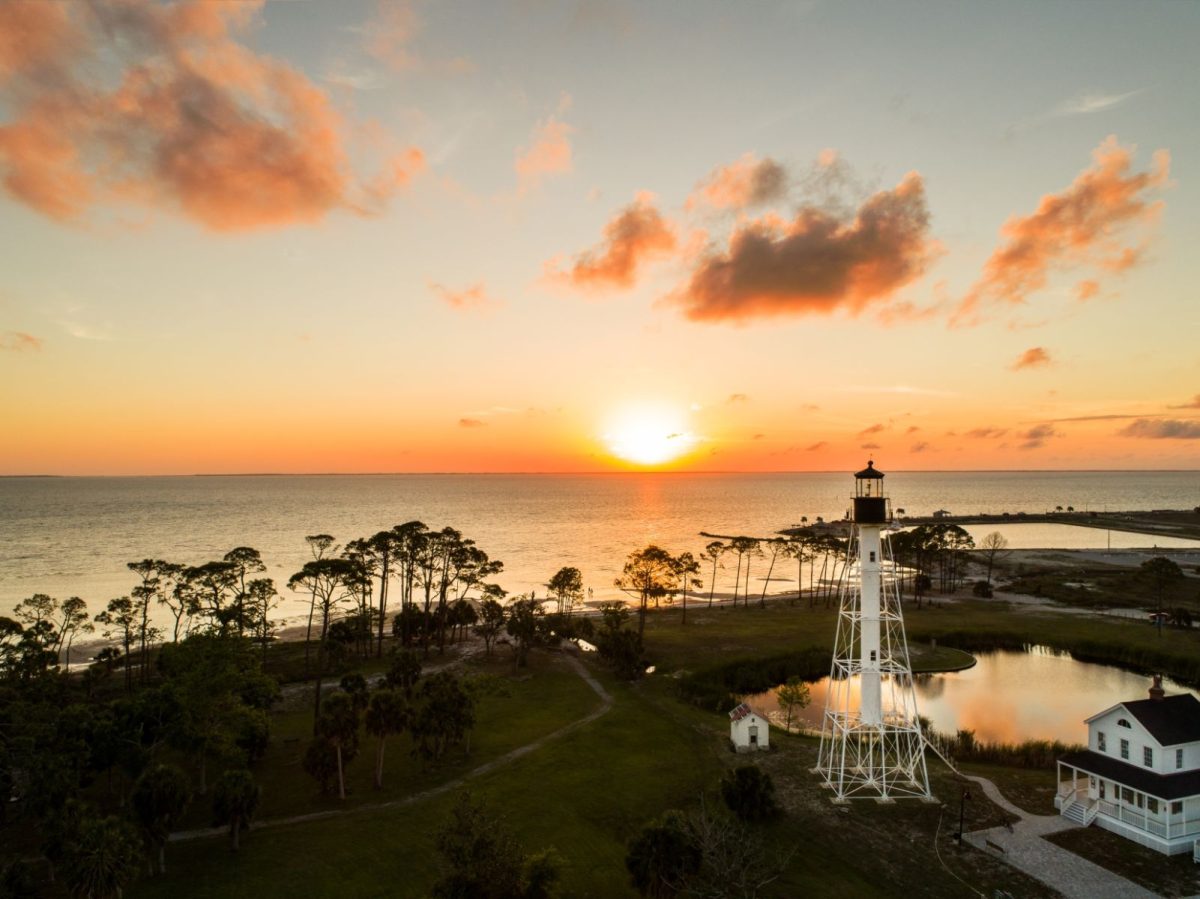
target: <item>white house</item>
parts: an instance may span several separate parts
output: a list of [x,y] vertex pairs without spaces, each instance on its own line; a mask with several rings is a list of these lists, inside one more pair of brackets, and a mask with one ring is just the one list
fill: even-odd
[[1170,856],[1191,851],[1200,860],[1200,700],[1190,694],[1164,696],[1160,677],[1155,676],[1149,699],[1122,702],[1087,719],[1088,749],[1065,755],[1058,760],[1058,787],[1055,804],[1064,817],[1086,826],[1092,823]]
[[769,730],[767,720],[753,712],[747,704],[743,703],[728,713],[731,721],[730,740],[736,752],[749,752],[769,749]]

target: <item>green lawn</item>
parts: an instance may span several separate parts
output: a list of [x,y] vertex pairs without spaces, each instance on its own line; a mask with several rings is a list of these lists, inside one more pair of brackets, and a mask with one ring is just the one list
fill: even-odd
[[1085,829],[1074,829],[1047,836],[1046,839],[1161,895],[1176,897],[1200,894],[1200,867],[1193,862],[1191,853],[1169,857],[1139,845],[1125,838],[1093,826]]

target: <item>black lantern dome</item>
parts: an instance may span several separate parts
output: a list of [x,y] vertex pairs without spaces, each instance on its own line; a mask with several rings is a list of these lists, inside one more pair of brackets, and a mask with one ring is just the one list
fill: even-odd
[[856,489],[854,499],[854,522],[860,524],[886,524],[891,520],[890,505],[883,491],[883,482],[884,474],[873,467],[873,460],[868,462],[867,468],[855,474]]

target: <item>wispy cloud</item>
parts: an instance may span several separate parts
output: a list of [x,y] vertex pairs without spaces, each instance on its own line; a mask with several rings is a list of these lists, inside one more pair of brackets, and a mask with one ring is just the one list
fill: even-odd
[[41,350],[44,344],[42,339],[24,332],[10,331],[0,333],[0,351],[25,352],[29,351],[36,352]]
[[962,395],[958,392],[939,389],[925,388],[907,385],[880,385],[874,386],[859,385],[839,387],[838,389],[845,392],[858,393],[876,393],[906,395],[913,395],[937,397],[954,397]]
[[[973,439],[998,439],[1008,433],[1008,429],[1004,428],[990,427],[973,428],[964,433],[965,437]],[[953,436],[953,432],[948,432],[946,436]]]
[[728,404],[742,404],[748,402],[750,398],[746,393],[732,393],[727,398],[725,402]]
[[1022,450],[1031,450],[1041,448],[1050,439],[1061,435],[1049,424],[1041,424],[1033,427],[1026,431],[1018,433],[1017,437],[1024,441],[1017,446]]
[[1141,89],[1115,94],[1095,93],[1085,94],[1062,101],[1049,115],[1054,117],[1088,115],[1104,111],[1113,108],[1134,97],[1141,93]]
[[[514,167],[518,177],[521,191],[527,191],[537,186],[548,175],[569,173],[572,169],[573,161],[570,137],[574,130],[571,125],[552,115],[536,125],[528,145],[517,151]],[[560,107],[560,113],[570,106],[570,97],[564,94]]]
[[1041,346],[1030,348],[1018,356],[1009,367],[1012,371],[1018,371],[1029,368],[1046,367],[1050,365],[1052,361],[1048,352]]
[[977,325],[993,308],[1024,304],[1029,296],[1043,288],[1052,272],[1088,264],[1103,270],[1122,271],[1137,263],[1142,254],[1139,248],[1119,246],[1117,235],[1135,225],[1151,222],[1162,202],[1152,199],[1154,192],[1168,184],[1170,156],[1164,149],[1156,152],[1151,170],[1139,172],[1132,171],[1133,148],[1121,147],[1112,135],[1093,152],[1093,162],[1062,192],[1043,196],[1033,214],[1010,219],[1001,229],[1002,241],[985,263],[983,273],[960,303],[951,318],[952,325]]
[[734,162],[716,168],[698,184],[686,201],[686,208],[709,207],[716,209],[742,209],[767,203],[784,198],[788,189],[788,174],[781,164],[770,158],[759,159],[752,153],[747,153]]
[[480,419],[474,418],[464,417],[459,419],[458,424],[461,428],[473,429],[486,427],[486,423]]
[[1200,394],[1196,394],[1190,402],[1177,405],[1171,405],[1167,408],[1176,409],[1200,409]]
[[1200,439],[1200,421],[1192,420],[1146,419],[1138,419],[1117,432],[1120,436],[1148,439],[1176,439],[1191,440]]
[[429,282],[429,288],[440,301],[451,308],[461,312],[484,311],[502,306],[501,301],[489,296],[483,283],[478,283],[459,290],[454,290],[437,283]]

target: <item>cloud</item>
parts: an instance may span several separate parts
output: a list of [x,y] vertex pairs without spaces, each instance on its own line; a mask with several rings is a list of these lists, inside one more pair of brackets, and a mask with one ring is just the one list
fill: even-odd
[[687,210],[705,206],[720,209],[741,209],[764,204],[783,198],[788,191],[788,179],[786,171],[782,165],[770,158],[759,159],[752,153],[746,153],[733,163],[715,168],[705,179],[698,183],[686,202]]
[[484,284],[481,282],[456,291],[434,282],[430,282],[428,286],[438,299],[451,308],[462,312],[480,311],[499,306],[501,303],[487,294]]
[[536,126],[531,139],[530,145],[518,151],[515,162],[515,168],[523,190],[537,185],[545,175],[567,173],[572,170],[572,148],[569,138],[574,128],[552,116]]
[[812,452],[821,450],[829,445],[827,441],[820,441],[810,445],[805,448],[804,452]]
[[480,419],[474,418],[464,417],[459,419],[458,423],[460,427],[470,429],[486,427],[486,423]]
[[1135,265],[1140,257],[1139,251],[1117,246],[1115,235],[1131,226],[1149,221],[1161,204],[1148,198],[1152,191],[1168,183],[1169,155],[1165,150],[1156,151],[1151,171],[1131,172],[1133,149],[1120,146],[1111,135],[1093,153],[1093,162],[1062,193],[1044,195],[1032,215],[1011,218],[1000,230],[1003,240],[984,265],[983,274],[960,303],[951,320],[952,324],[976,324],[989,306],[1022,304],[1030,294],[1044,287],[1051,272],[1087,263],[1119,270]]
[[[261,2],[225,3],[188,0],[173,4],[128,0],[120,4],[62,4],[16,2],[0,6],[6,19],[15,20],[18,34],[29,34],[33,49],[16,50],[0,42],[0,71],[7,75],[10,121],[0,127],[0,175],[5,190],[15,200],[59,221],[79,219],[85,212],[103,203],[128,203],[176,212],[215,231],[249,230],[318,221],[335,208],[372,214],[424,164],[419,151],[379,147],[382,174],[362,180],[351,169],[344,137],[347,128],[327,95],[296,68],[252,50],[237,39],[257,23]],[[109,83],[96,78],[96,67],[117,65]],[[0,22],[0,34],[10,34],[14,21]]]
[[749,401],[749,396],[744,393],[734,393],[729,395],[725,402],[728,404],[734,404],[745,403]]
[[1149,439],[1184,439],[1189,440],[1200,439],[1200,421],[1190,420],[1144,419],[1138,419],[1116,433],[1121,436]]
[[1173,409],[1200,409],[1200,394],[1196,394],[1191,401],[1178,405],[1172,405],[1167,408]]
[[751,319],[833,312],[842,308],[856,314],[869,304],[884,300],[922,274],[935,249],[927,234],[929,221],[922,179],[916,172],[908,174],[895,189],[874,194],[848,219],[812,206],[801,208],[791,222],[770,214],[738,225],[731,236],[726,249],[701,254],[687,284],[671,298],[691,320],[744,322]]
[[764,439],[767,435],[764,433],[757,433],[752,436],[752,440],[756,440],[755,441]]
[[920,431],[922,429],[918,426],[913,425],[908,427],[905,432],[907,434],[912,434]]
[[876,450],[881,448],[880,444],[874,443],[865,443],[860,446],[861,449],[866,450]]
[[9,331],[0,333],[0,351],[24,352],[29,351],[41,351],[44,342],[41,338],[22,332]]
[[1112,108],[1141,92],[1138,90],[1117,94],[1087,94],[1064,101],[1055,109],[1053,116],[1070,116],[1091,114]]
[[882,432],[886,430],[886,426],[880,423],[877,423],[860,431],[856,436],[862,437]]
[[1087,279],[1079,282],[1075,287],[1075,293],[1076,299],[1082,302],[1093,298],[1098,295],[1100,288],[1099,284],[1096,280]]
[[971,429],[963,435],[968,438],[979,439],[997,439],[1008,433],[1008,429],[989,427]]
[[838,389],[846,392],[861,393],[878,393],[908,395],[951,397],[959,396],[960,392],[936,389],[916,387],[905,385],[888,385],[874,386],[868,385],[866,386],[847,386]]
[[626,207],[604,227],[603,238],[598,246],[577,256],[570,270],[563,275],[559,275],[575,287],[586,288],[601,288],[605,287],[628,288],[634,285],[639,270],[646,261],[671,254],[678,244],[673,227],[658,211],[650,194],[640,193],[632,204]]
[[930,448],[930,444],[927,442],[919,442],[910,447],[910,453],[920,453],[924,452]]
[[1017,448],[1023,450],[1030,450],[1042,447],[1049,439],[1059,436],[1051,424],[1041,424],[1023,432],[1019,432],[1016,436],[1023,441]]
[[1023,369],[1049,366],[1052,360],[1049,354],[1044,348],[1039,346],[1030,348],[1024,352],[1009,366],[1011,370],[1018,371]]
[[1043,420],[1049,423],[1102,421],[1111,420],[1120,420],[1140,417],[1139,415],[1131,414],[1099,414],[1083,416],[1067,417]]

